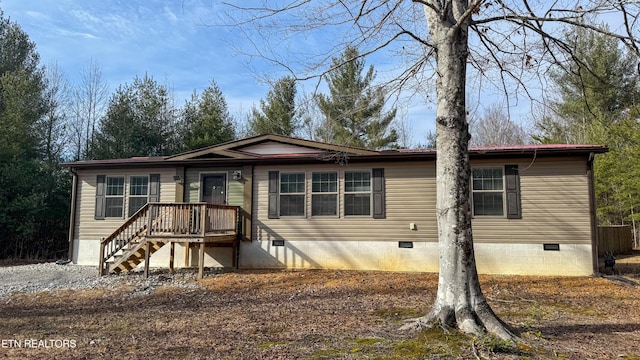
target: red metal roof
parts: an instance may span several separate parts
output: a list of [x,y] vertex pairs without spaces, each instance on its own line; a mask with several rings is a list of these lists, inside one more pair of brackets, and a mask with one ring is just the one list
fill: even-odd
[[[477,153],[490,152],[510,152],[542,150],[573,151],[571,150],[595,150],[593,151],[601,150],[606,151],[606,146],[602,145],[572,144],[533,144],[529,145],[521,145],[499,146],[470,146],[468,151]],[[418,148],[416,149],[400,149],[397,151],[404,153],[427,153],[436,152],[436,148]]]
[[[175,166],[181,163],[188,164],[203,164],[207,165],[220,164],[244,164],[265,163],[271,161],[289,161],[306,162],[321,161],[319,153],[309,153],[265,154],[250,158],[216,158],[188,159],[177,161],[171,160],[171,157],[162,156],[158,157],[137,157],[122,159],[90,160],[61,164],[65,167],[87,168],[92,167],[109,167],[114,168],[122,166],[128,167],[139,166]],[[541,144],[537,145],[497,146],[469,147],[469,155],[474,158],[489,157],[495,157],[540,156],[585,156],[591,153],[604,153],[608,151],[607,147],[603,145],[563,144]],[[436,149],[430,148],[420,148],[416,149],[385,150],[366,155],[348,154],[350,161],[374,161],[405,160],[436,159]]]

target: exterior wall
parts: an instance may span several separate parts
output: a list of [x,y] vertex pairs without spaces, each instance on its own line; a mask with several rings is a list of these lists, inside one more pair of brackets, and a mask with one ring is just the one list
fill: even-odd
[[[74,233],[74,241],[73,262],[82,265],[97,265],[99,261],[99,243],[101,239],[108,236],[124,222],[126,218],[109,218],[102,220],[94,220],[97,175],[125,175],[125,194],[128,194],[129,186],[129,176],[139,175],[160,174],[160,202],[173,202],[175,198],[175,191],[176,185],[173,179],[176,170],[172,168],[152,168],[146,169],[110,170],[78,170],[78,180],[76,216],[76,221]],[[128,204],[128,196],[125,197],[124,207],[125,217]]]
[[[309,165],[256,166],[251,177],[249,168],[185,168],[184,201],[198,202],[200,195],[200,173],[226,172],[228,181],[228,204],[248,207],[253,191],[251,234],[253,241],[242,241],[240,249],[240,266],[246,268],[320,268],[438,272],[437,225],[435,215],[435,163],[426,161],[337,165],[332,163]],[[471,166],[502,166],[515,163],[519,166],[522,210],[522,219],[477,216],[473,221],[476,259],[480,273],[559,275],[590,275],[592,271],[588,183],[586,160],[582,158],[529,158],[501,161],[473,161]],[[345,171],[367,170],[385,168],[385,182],[386,218],[358,217],[344,217],[344,181],[339,181],[339,215],[331,217],[311,217],[311,173],[315,171],[337,171],[343,180]],[[100,239],[107,236],[123,223],[124,219],[94,220],[96,175],[127,175],[125,193],[129,192],[128,176],[160,173],[160,202],[173,202],[176,198],[175,168],[155,168],[138,170],[82,170],[78,172],[78,187],[73,261],[78,264],[97,265]],[[306,171],[306,217],[267,219],[268,172]],[[204,266],[231,266],[231,248],[208,248]],[[169,249],[167,245],[153,255],[151,266],[168,267]],[[176,266],[184,266],[185,246],[176,245]],[[234,181],[230,173],[240,169],[251,181]],[[543,243],[559,244],[561,251],[543,251]],[[413,249],[399,248],[398,241],[413,241]],[[191,251],[188,266],[197,264],[197,251]],[[284,246],[273,246],[271,240],[285,240]],[[410,229],[411,222],[417,226],[414,230]]]
[[556,159],[544,158],[533,161],[529,159],[514,161],[507,161],[500,163],[485,161],[472,162],[472,166],[483,166],[511,164],[519,165],[522,211],[522,219],[507,219],[503,217],[475,217],[473,221],[474,241],[480,243],[484,242],[495,243],[528,243],[541,244],[546,243],[591,244],[591,233],[587,165],[585,159]]
[[[414,242],[414,249],[398,248],[397,243],[386,241],[286,241],[283,247],[272,246],[271,241],[255,241],[251,243],[241,243],[241,257],[240,266],[248,268],[329,268],[334,269],[396,271],[439,272],[438,242]],[[561,244],[560,251],[544,251],[541,244],[514,244],[476,243],[475,248],[477,268],[480,273],[489,274],[586,276],[591,274],[591,246],[587,244]]]
[[[438,271],[437,227],[435,213],[435,162],[398,162],[394,163],[355,164],[344,165],[328,164],[302,166],[257,166],[254,173],[254,207],[253,242],[242,242],[240,252],[240,266],[248,268],[278,267],[297,268],[324,268],[407,271]],[[508,219],[504,216],[477,216],[473,221],[474,239],[479,273],[559,275],[588,275],[592,274],[590,215],[586,160],[582,158],[550,159],[546,158],[534,159],[529,158],[500,161],[473,161],[471,166],[500,166],[517,164],[520,172],[522,219]],[[340,179],[345,171],[370,168],[385,168],[386,206],[386,219],[374,219],[370,217],[345,217],[341,195],[339,217],[311,217],[310,176],[313,171],[338,171]],[[268,172],[273,170],[286,171],[305,171],[307,182],[306,217],[271,219],[267,217]],[[560,244],[560,251],[543,251],[543,243]],[[413,241],[413,249],[399,248],[398,241]],[[271,240],[285,240],[285,246],[273,246]],[[344,183],[340,182],[339,195],[344,194]],[[409,223],[416,223],[417,230],[410,230]]]
[[[242,181],[234,180],[232,176],[232,171],[243,171],[243,176],[246,175],[246,170],[241,167],[225,168],[209,167],[185,168],[185,185],[184,189],[185,193],[185,202],[195,203],[200,201],[201,192],[200,183],[201,174],[214,173],[226,173],[227,177],[227,205],[236,206],[243,206],[244,196],[244,186]],[[205,249],[205,266],[210,267],[232,267],[232,250],[229,248],[212,248],[210,247]],[[150,266],[158,266],[167,267],[169,262],[169,247],[165,246],[152,256]],[[180,267],[185,266],[183,259],[185,250],[183,246],[176,246],[176,267]],[[198,262],[198,248],[192,248],[189,254],[189,258],[187,266],[197,266]]]
[[[292,165],[268,166],[256,166],[254,173],[254,205],[253,210],[254,218],[253,235],[257,241],[283,240],[314,241],[367,241],[371,240],[388,241],[435,241],[437,234],[435,214],[435,168],[433,163],[421,163],[413,162],[400,165],[388,163],[338,165],[330,163],[303,167]],[[328,216],[312,217],[309,195],[306,199],[306,217],[284,217],[280,219],[268,219],[268,172],[275,170],[283,172],[294,171],[305,171],[307,194],[311,194],[311,173],[319,171],[337,171],[340,179],[346,171],[370,170],[374,168],[385,168],[386,204],[386,219],[374,219],[370,216],[344,216],[343,196],[344,192],[344,182],[339,180],[339,217]],[[409,223],[416,223],[417,231],[409,228]]]
[[227,199],[228,205],[237,206],[243,206],[243,185],[241,181],[235,180],[232,179],[232,172],[237,170],[242,171],[243,167],[231,168],[224,168],[201,167],[197,168],[186,168],[185,185],[185,201],[191,203],[200,202],[200,175],[206,173],[227,173]]

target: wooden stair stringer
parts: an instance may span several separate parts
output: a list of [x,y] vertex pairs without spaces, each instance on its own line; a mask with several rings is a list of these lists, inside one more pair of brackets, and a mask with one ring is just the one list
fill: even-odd
[[144,261],[146,250],[146,242],[150,243],[150,256],[164,246],[166,242],[160,241],[152,241],[142,237],[141,241],[134,243],[135,245],[125,251],[122,255],[117,257],[114,262],[109,264],[108,272],[117,274],[123,271],[127,272],[135,268]]

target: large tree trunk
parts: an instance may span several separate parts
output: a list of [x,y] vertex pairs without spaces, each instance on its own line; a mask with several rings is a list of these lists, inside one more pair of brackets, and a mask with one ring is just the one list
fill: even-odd
[[[479,284],[475,261],[471,223],[470,188],[470,171],[468,147],[470,137],[465,106],[466,68],[468,52],[468,40],[466,20],[463,24],[457,23],[466,6],[460,6],[464,8],[453,6],[445,16],[429,7],[425,6],[425,12],[432,40],[436,48],[437,74],[436,90],[437,96],[436,128],[437,168],[437,190],[436,213],[438,225],[440,270],[437,297],[430,313],[407,325],[407,327],[427,327],[437,323],[443,326],[456,327],[466,333],[477,335],[483,334],[485,330],[503,339],[513,340],[514,336],[494,313],[486,301]],[[453,1],[457,3],[466,5],[466,1]]]

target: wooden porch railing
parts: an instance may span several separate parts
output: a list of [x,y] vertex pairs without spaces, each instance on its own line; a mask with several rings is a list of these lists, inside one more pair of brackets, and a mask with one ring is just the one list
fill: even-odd
[[162,238],[182,238],[187,237],[204,238],[207,234],[218,233],[236,232],[238,224],[238,206],[217,205],[202,203],[148,203],[126,221],[110,235],[102,240],[100,246],[100,275],[104,275],[105,263],[135,244],[140,243],[145,237]]

